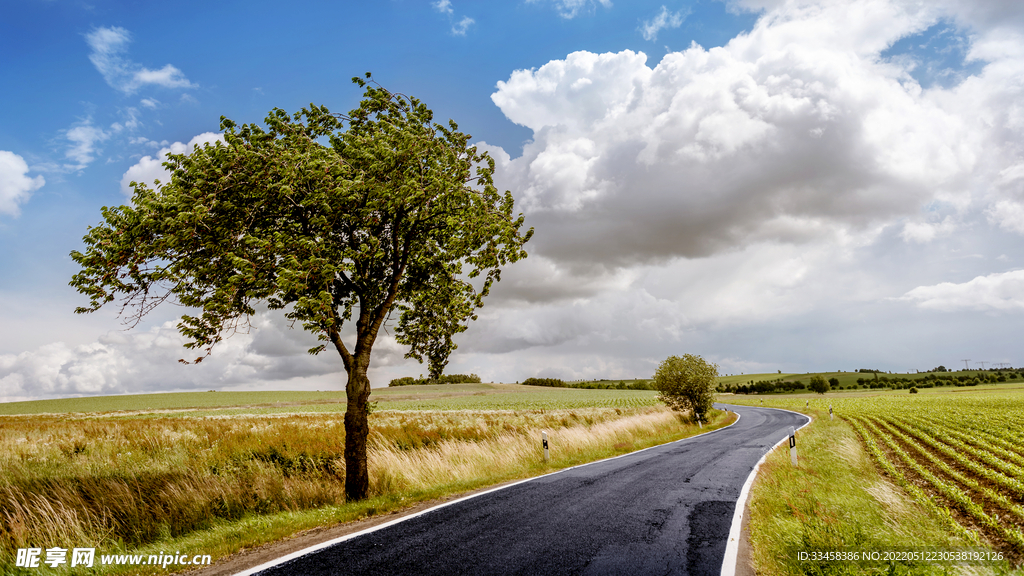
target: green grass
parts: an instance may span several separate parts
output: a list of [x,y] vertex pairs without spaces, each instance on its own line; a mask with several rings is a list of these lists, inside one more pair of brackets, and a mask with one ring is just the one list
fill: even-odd
[[[162,417],[230,416],[248,414],[326,413],[344,411],[346,398],[344,391],[319,392],[200,392],[90,397],[8,403],[0,404],[0,415],[63,414],[87,415],[120,413],[129,417]],[[657,405],[656,392],[643,390],[586,390],[563,388],[543,388],[511,384],[490,384],[480,383],[381,388],[373,390],[370,397],[379,410],[546,410],[597,407],[626,408]]]
[[[943,573],[940,566],[907,563],[856,565],[845,563],[800,563],[794,554],[799,550],[856,548],[874,550],[918,548],[945,549],[969,546],[979,540],[1014,562],[1020,559],[1019,531],[1024,512],[1010,500],[1015,497],[993,479],[1013,487],[1015,482],[1001,476],[1015,467],[1004,459],[1024,461],[1024,457],[999,448],[1021,445],[1024,426],[1024,383],[923,389],[916,395],[904,390],[866,390],[808,394],[718,397],[723,402],[790,409],[813,415],[816,419],[798,434],[799,468],[791,467],[786,446],[769,456],[751,494],[751,540],[758,575],[876,573]],[[1005,562],[985,569],[1002,573],[1012,568]],[[942,462],[967,457],[965,463],[950,467]],[[930,460],[922,450],[930,449],[928,442],[947,451],[934,449]],[[964,440],[978,444],[978,449],[959,443]],[[836,418],[831,421],[827,408],[832,405]]]
[[[344,412],[346,397],[344,391],[292,392],[196,392],[106,396],[0,403],[0,416],[45,415],[65,414],[75,417],[154,417],[165,418],[184,417]],[[511,384],[476,383],[383,388],[373,389],[370,399],[377,410],[549,410],[595,407],[625,408],[658,405],[656,392],[644,390],[604,390],[536,387]]]
[[798,551],[839,550],[882,551],[912,548],[953,549],[972,545],[952,535],[938,515],[931,513],[904,493],[902,489],[879,472],[864,450],[854,430],[841,419],[829,421],[827,410],[810,410],[816,419],[798,433],[799,467],[791,466],[787,444],[769,455],[752,489],[750,504],[750,540],[757,574],[771,576],[806,574],[943,574],[944,567],[917,562],[800,562]]

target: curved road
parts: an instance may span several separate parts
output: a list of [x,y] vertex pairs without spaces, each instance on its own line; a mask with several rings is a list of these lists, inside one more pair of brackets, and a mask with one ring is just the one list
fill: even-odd
[[790,426],[801,427],[809,418],[795,413],[765,408],[729,406],[742,417],[731,427],[619,457],[558,472],[436,509],[410,519],[310,553],[259,572],[260,576],[283,575],[461,575],[490,574],[499,575],[720,574],[734,511],[741,488],[757,461],[773,446],[788,435]]

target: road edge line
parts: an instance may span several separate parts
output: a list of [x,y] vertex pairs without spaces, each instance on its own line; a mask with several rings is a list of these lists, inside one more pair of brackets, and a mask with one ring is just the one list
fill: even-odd
[[534,477],[528,478],[442,503],[427,509],[350,534],[302,549],[241,572],[234,573],[233,576],[251,576],[301,557],[360,536],[368,534],[423,515],[436,510],[484,495],[506,489],[521,484],[572,470],[578,468],[637,454],[652,449],[697,438],[709,434],[730,428],[740,420],[740,414],[733,412],[737,417],[735,421],[726,426],[696,435],[648,447],[640,450],[577,465]]
[[[744,512],[750,489],[762,464],[773,451],[789,439],[787,435],[766,451],[755,465],[745,481],[737,500],[722,565],[721,576],[735,576],[738,559],[739,546]],[[813,417],[799,412],[778,408],[767,408],[773,410],[786,411],[806,417],[808,421],[795,430],[801,429],[813,421]],[[766,407],[737,405],[745,407],[758,408]]]

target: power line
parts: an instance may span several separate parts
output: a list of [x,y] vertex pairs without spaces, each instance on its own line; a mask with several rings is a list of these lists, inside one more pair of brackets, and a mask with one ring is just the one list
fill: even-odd
[[971,360],[969,359],[963,359],[962,361],[966,362],[965,363],[965,370],[969,370],[969,367],[967,363]]

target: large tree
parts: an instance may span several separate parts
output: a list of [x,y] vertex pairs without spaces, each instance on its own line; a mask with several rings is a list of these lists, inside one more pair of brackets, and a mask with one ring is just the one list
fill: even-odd
[[254,305],[264,303],[315,334],[325,343],[310,350],[315,355],[330,345],[338,352],[347,373],[345,427],[346,498],[366,498],[369,487],[366,450],[370,385],[367,375],[373,345],[382,327],[390,320],[397,342],[409,346],[407,357],[428,361],[431,376],[439,376],[456,346],[452,336],[463,331],[505,265],[526,256],[523,247],[534,231],[521,232],[523,216],[515,216],[511,192],[499,193],[492,182],[494,160],[474,148],[452,120],[445,126],[433,122],[432,112],[419,100],[385,90],[368,77],[352,79],[366,90],[359,107],[344,116],[313,105],[292,115],[275,108],[266,118],[264,127],[221,119],[224,141],[168,157],[169,182],[134,183],[131,204],[102,210],[105,222],[87,231],[84,251],[70,254],[83,268],[69,283],[90,298],[90,305],[75,310],[85,314],[117,300],[122,316],[135,323],[164,300],[189,307],[178,326],[190,349],[201,349],[197,363],[255,312]]
[[655,388],[659,391],[659,398],[675,411],[690,412],[694,418],[706,422],[713,407],[718,365],[708,362],[698,355],[685,354],[681,357],[671,356],[660,364],[653,378]]

